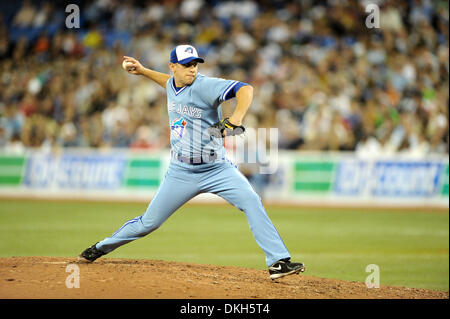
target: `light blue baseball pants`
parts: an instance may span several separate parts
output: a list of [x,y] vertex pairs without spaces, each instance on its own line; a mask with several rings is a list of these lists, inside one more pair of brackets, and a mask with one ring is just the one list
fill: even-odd
[[150,203],[145,213],[140,216],[128,221],[111,236],[96,244],[97,249],[109,253],[120,246],[149,234],[159,227],[181,206],[200,193],[215,193],[245,213],[251,230],[257,243],[266,255],[266,263],[268,267],[280,259],[291,257],[279,234],[269,218],[264,208],[260,197],[253,189],[248,181],[233,163],[228,160],[193,166],[188,164],[172,160],[165,176],[156,194]]

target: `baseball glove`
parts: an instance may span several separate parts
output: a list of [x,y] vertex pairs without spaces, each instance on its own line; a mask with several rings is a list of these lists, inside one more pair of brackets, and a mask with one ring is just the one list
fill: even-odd
[[[243,134],[245,130],[244,126],[240,125],[240,126],[232,124],[227,118],[224,119],[214,124],[210,127],[208,129],[209,134],[214,137],[218,138],[222,138],[226,136],[231,136]],[[226,130],[226,134],[225,136],[225,132]]]

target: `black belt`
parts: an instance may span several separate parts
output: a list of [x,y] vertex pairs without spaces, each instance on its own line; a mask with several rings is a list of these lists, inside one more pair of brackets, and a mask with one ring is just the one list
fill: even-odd
[[216,155],[214,151],[211,151],[210,155],[205,155],[201,157],[188,157],[182,156],[181,154],[177,154],[173,157],[181,162],[192,165],[198,165],[210,163],[214,161],[217,157],[217,153]]

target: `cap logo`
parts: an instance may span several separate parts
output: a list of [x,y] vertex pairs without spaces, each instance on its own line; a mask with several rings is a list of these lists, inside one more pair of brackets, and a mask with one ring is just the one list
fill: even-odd
[[193,48],[191,47],[187,47],[184,52],[189,52],[187,53],[193,54]]

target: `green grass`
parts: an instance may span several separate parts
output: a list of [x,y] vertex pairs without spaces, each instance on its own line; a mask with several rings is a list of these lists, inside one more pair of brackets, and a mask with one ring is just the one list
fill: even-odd
[[[364,272],[368,264],[377,264],[380,268],[380,285],[404,286],[449,291],[449,214],[445,212],[421,211],[333,209],[315,209],[283,207],[266,207],[269,215],[282,237],[294,260],[303,261],[307,267],[307,275],[364,282],[369,273]],[[110,235],[128,220],[140,215],[146,210],[147,204],[113,203],[0,200],[0,257],[19,256],[77,256],[82,249]],[[113,258],[153,259],[246,267],[250,268],[265,269],[265,258],[250,232],[245,215],[232,206],[222,205],[185,205],[152,234],[121,247],[107,256]]]

